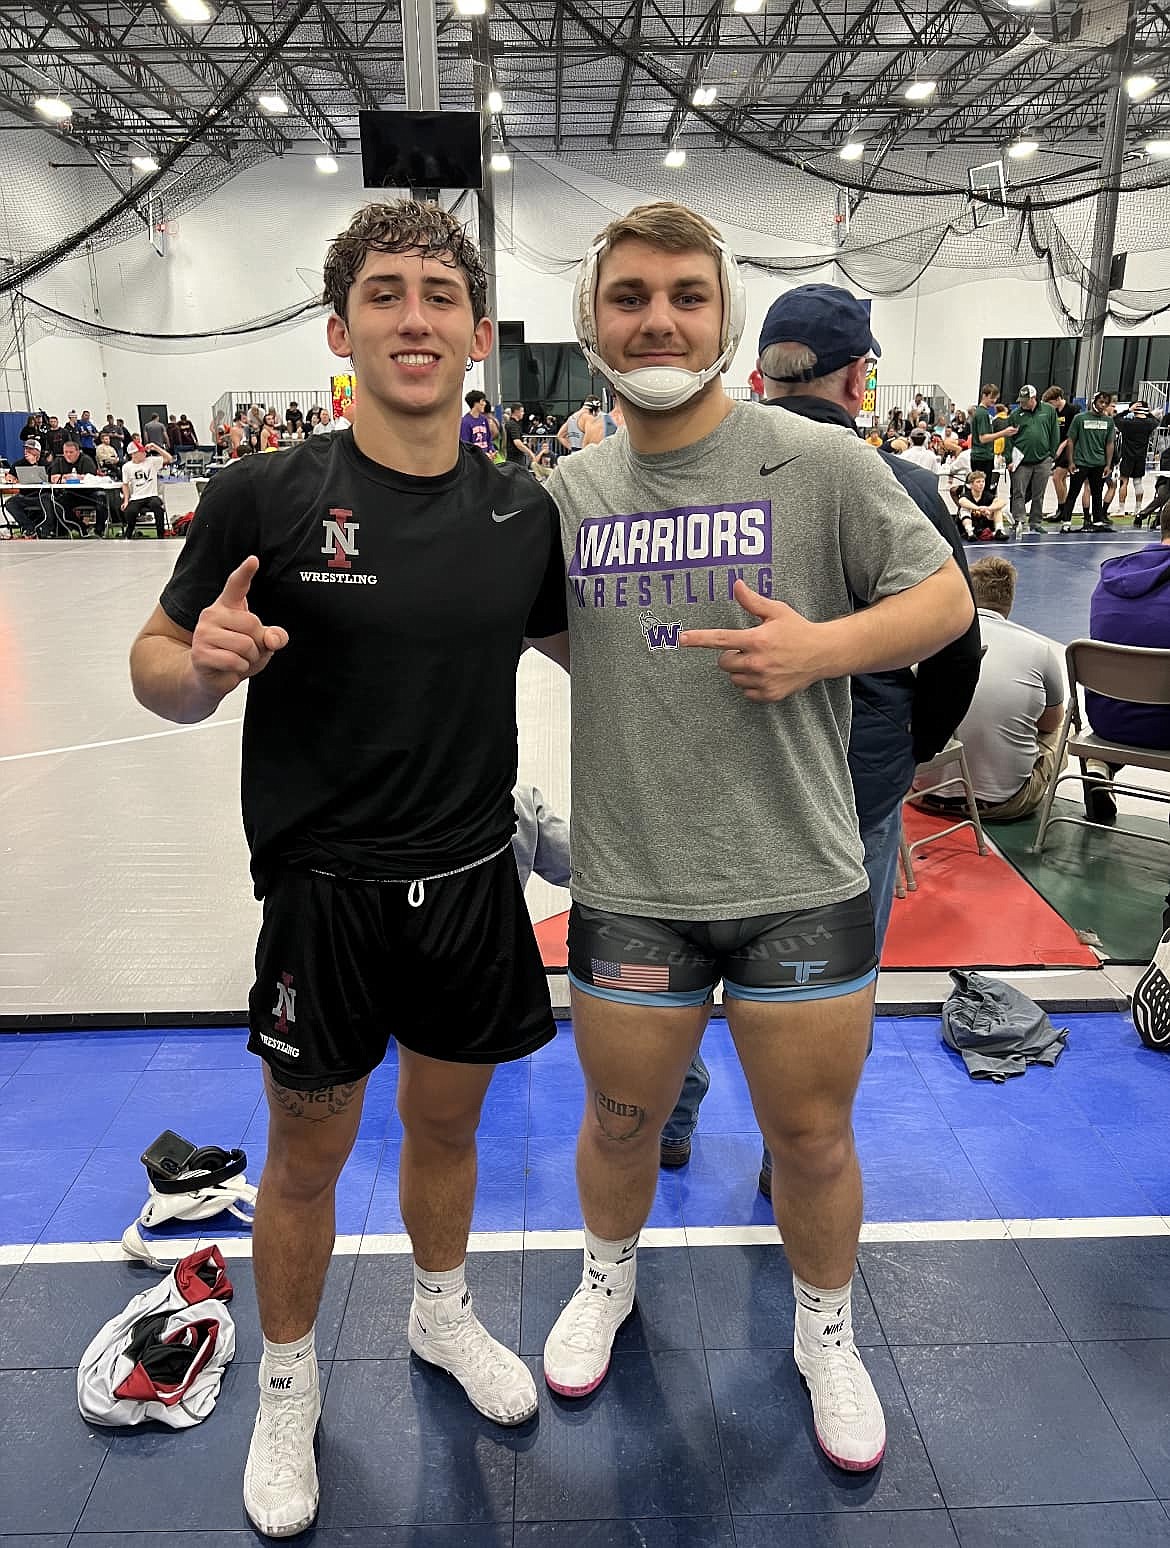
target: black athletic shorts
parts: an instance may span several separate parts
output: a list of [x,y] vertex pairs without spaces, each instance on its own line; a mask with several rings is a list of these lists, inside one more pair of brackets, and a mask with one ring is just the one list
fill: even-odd
[[1134,479],[1143,480],[1146,468],[1146,455],[1144,451],[1139,453],[1128,453],[1123,448],[1119,461],[1119,468],[1120,476],[1127,480]]
[[435,1059],[468,1064],[494,1064],[523,1058],[555,1036],[546,978],[510,846],[498,857],[459,874],[425,882],[421,905],[411,906],[419,885],[341,880],[316,873],[278,871],[263,902],[263,920],[256,952],[256,982],[249,997],[250,1050],[265,1060],[280,1084],[305,1091],[357,1080],[381,1064],[391,1037],[410,1050]]
[[568,926],[568,963],[570,982],[589,995],[621,1003],[671,1007],[702,1005],[722,978],[725,998],[780,1003],[845,996],[865,987],[876,979],[877,963],[872,910],[868,891],[849,900],[809,910],[712,922],[684,921],[616,914],[574,902]]

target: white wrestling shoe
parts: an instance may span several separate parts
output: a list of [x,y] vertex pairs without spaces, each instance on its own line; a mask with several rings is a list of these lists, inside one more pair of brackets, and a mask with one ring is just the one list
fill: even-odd
[[320,1414],[320,1392],[315,1354],[308,1354],[291,1369],[270,1367],[263,1360],[260,1367],[261,1390],[260,1405],[250,1444],[243,1485],[244,1505],[249,1519],[260,1534],[275,1538],[291,1537],[305,1530],[317,1516],[319,1489],[314,1453],[314,1437]]
[[597,1389],[608,1371],[613,1343],[618,1329],[632,1311],[635,1297],[636,1273],[633,1261],[604,1271],[592,1261],[584,1272],[581,1282],[550,1331],[544,1348],[544,1374],[549,1387],[563,1396],[582,1397]]
[[825,1455],[839,1467],[851,1471],[865,1472],[877,1466],[885,1453],[886,1430],[882,1406],[848,1329],[839,1341],[823,1336],[810,1337],[802,1330],[799,1312],[794,1337],[794,1360],[811,1396],[816,1437]]
[[520,1357],[492,1337],[474,1314],[469,1293],[436,1299],[427,1307],[414,1298],[409,1318],[408,1339],[411,1349],[419,1358],[448,1372],[459,1382],[473,1406],[487,1418],[503,1426],[521,1425],[537,1412],[538,1402],[534,1378]]

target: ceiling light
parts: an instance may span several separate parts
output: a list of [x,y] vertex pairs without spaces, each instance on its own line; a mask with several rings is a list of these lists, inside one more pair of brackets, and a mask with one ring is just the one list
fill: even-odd
[[131,158],[131,165],[140,172],[149,174],[159,171],[159,164],[153,156],[147,155],[139,155]]
[[914,81],[905,89],[904,96],[908,101],[923,101],[935,93],[936,85],[935,81]]
[[289,111],[288,104],[280,94],[273,92],[259,94],[257,100],[260,107],[265,113],[272,115],[286,115]]
[[493,89],[487,94],[487,106],[489,113],[494,115],[502,113],[504,105],[502,94],[497,90]]
[[763,7],[763,0],[734,0],[733,9],[737,14],[750,14],[759,12]]
[[1023,137],[1008,146],[1007,155],[1014,159],[1023,159],[1035,154],[1040,147],[1040,141],[1031,138]]
[[35,99],[34,106],[37,112],[46,119],[56,122],[62,122],[72,117],[72,109],[69,104],[58,97],[51,97],[41,96]]
[[1011,8],[1024,10],[1033,8],[1040,4],[1042,0],[1007,0],[1007,3]]
[[1146,141],[1145,150],[1151,157],[1160,158],[1170,158],[1170,140],[1156,140]]
[[339,166],[335,157],[330,154],[316,156],[315,161],[316,169],[323,174],[329,175],[338,173]]
[[211,21],[213,13],[209,5],[203,0],[168,0],[168,7],[174,17],[181,22],[196,23]]
[[846,161],[857,161],[863,156],[865,146],[863,141],[850,140],[841,147],[838,152],[839,157]]
[[455,0],[455,8],[458,14],[465,16],[481,16],[485,14],[487,9],[486,0]]
[[695,89],[692,99],[692,105],[696,107],[709,107],[716,101],[717,89],[713,86],[704,87],[700,86]]
[[492,152],[489,165],[492,172],[497,173],[505,173],[511,169],[511,159],[504,149]]
[[684,166],[686,162],[686,151],[675,146],[668,150],[663,159],[663,165],[668,168],[676,169]]
[[1125,85],[1129,97],[1134,100],[1139,100],[1147,96],[1157,89],[1159,83],[1154,77],[1147,75],[1135,75],[1127,78]]

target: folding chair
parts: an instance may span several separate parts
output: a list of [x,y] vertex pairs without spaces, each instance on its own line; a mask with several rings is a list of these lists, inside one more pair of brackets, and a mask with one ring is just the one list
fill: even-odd
[[[1153,749],[1113,742],[1083,728],[1079,688],[1115,699],[1137,704],[1165,706],[1170,724],[1170,650],[1110,644],[1081,638],[1069,644],[1066,651],[1069,694],[1053,775],[1042,803],[1040,823],[1030,852],[1041,853],[1050,827],[1062,822],[1094,829],[1119,830],[1084,817],[1052,813],[1059,784],[1067,780],[1170,805],[1170,792],[1086,773],[1062,771],[1067,757],[1099,760],[1105,763],[1170,772],[1170,749]],[[1122,827],[1121,831],[1169,846],[1170,839]]]
[[959,774],[947,778],[930,788],[930,794],[936,794],[939,790],[951,785],[961,784],[969,816],[937,832],[908,843],[903,830],[900,841],[900,859],[904,882],[900,877],[896,884],[896,896],[902,897],[918,888],[913,868],[913,858],[915,850],[968,827],[974,830],[979,855],[983,856],[989,853],[963,745],[958,738],[952,737],[941,751],[933,758],[919,765],[915,773],[933,771],[957,762]]

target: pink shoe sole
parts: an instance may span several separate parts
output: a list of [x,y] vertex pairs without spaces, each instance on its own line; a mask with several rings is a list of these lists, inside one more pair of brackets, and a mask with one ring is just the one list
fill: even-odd
[[817,1441],[824,1454],[837,1466],[844,1470],[852,1472],[865,1472],[874,1469],[882,1461],[885,1451],[885,1444],[873,1459],[868,1461],[858,1461],[841,1458],[834,1454],[824,1441],[819,1431],[814,1427]]
[[564,1385],[556,1383],[545,1370],[545,1378],[547,1386],[552,1390],[562,1396],[575,1398],[585,1396],[591,1393],[600,1386],[608,1372],[609,1362],[607,1361],[606,1366],[595,1380],[587,1385],[578,1387]]

